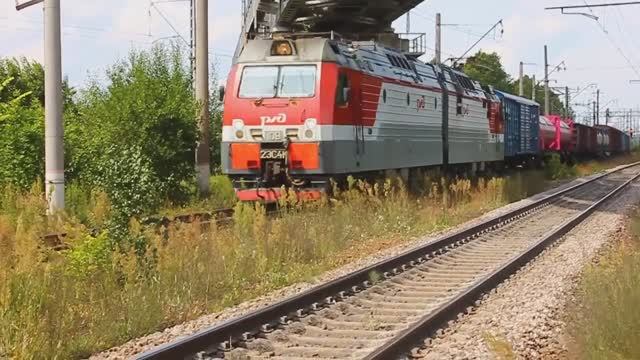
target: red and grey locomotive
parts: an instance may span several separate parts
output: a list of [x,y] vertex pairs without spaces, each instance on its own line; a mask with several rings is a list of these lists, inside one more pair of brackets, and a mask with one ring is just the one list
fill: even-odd
[[274,34],[273,38],[249,40],[233,67],[227,81],[223,125],[222,164],[224,171],[232,180],[240,200],[276,201],[282,186],[295,188],[300,197],[314,199],[320,197],[332,179],[340,180],[352,175],[378,174],[393,171],[404,177],[415,171],[430,167],[446,165],[480,170],[504,159],[503,123],[500,115],[501,103],[491,89],[485,88],[464,74],[451,68],[423,63],[402,53],[374,42],[345,42],[322,36],[281,36]]

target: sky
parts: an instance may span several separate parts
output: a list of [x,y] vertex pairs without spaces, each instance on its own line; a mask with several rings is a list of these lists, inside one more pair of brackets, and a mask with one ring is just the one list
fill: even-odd
[[[630,80],[640,79],[640,22],[633,20],[640,17],[640,6],[591,9],[599,21],[581,15],[562,15],[559,10],[545,11],[545,7],[551,6],[600,3],[604,0],[427,0],[411,12],[411,32],[426,32],[429,49],[424,59],[432,59],[436,13],[442,13],[444,58],[458,57],[495,23],[502,18],[504,24],[477,45],[473,50],[495,51],[499,54],[508,73],[517,78],[520,60],[534,65],[525,65],[525,73],[541,79],[544,73],[544,44],[548,45],[550,65],[554,66],[563,62],[567,69],[553,73],[551,86],[559,87],[569,86],[572,90],[572,107],[584,116],[588,116],[588,104],[595,99],[595,87],[585,88],[594,82],[600,88],[602,109],[639,108],[640,83],[631,85]],[[63,72],[73,86],[83,87],[89,78],[99,78],[110,65],[125,57],[131,48],[144,49],[159,41],[189,41],[189,0],[61,0],[63,32]],[[13,0],[0,1],[0,57],[25,56],[39,61],[43,60],[43,27],[42,4],[17,12]],[[221,80],[226,78],[240,30],[240,0],[210,0],[210,61],[215,64]],[[406,25],[404,16],[393,24],[400,33],[405,31]]]

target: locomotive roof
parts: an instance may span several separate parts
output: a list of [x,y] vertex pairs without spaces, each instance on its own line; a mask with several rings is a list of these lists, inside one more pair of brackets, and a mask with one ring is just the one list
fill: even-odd
[[238,58],[237,63],[246,63],[265,62],[277,60],[285,62],[303,61],[308,62],[319,62],[323,61],[338,62],[338,54],[332,49],[328,39],[318,37],[316,38],[306,38],[294,40],[294,54],[291,56],[272,56],[271,53],[274,39],[255,39],[248,42]]
[[[348,67],[374,75],[387,77],[431,87],[442,88],[438,78],[442,78],[447,89],[452,92],[462,92],[469,96],[493,99],[493,95],[483,89],[480,83],[470,78],[464,73],[442,65],[432,65],[413,59],[394,49],[389,48],[372,41],[362,42],[346,42],[319,36],[315,37],[264,39],[255,39],[248,42],[238,58],[236,63],[245,64],[291,63],[312,62],[335,62],[344,67]],[[289,40],[293,45],[293,56],[271,56],[272,48],[274,41]]]

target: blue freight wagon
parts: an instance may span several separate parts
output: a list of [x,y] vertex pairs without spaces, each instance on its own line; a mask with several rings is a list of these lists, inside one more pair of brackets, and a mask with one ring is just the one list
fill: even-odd
[[502,100],[502,110],[505,126],[504,132],[505,142],[505,161],[514,165],[520,165],[535,161],[540,153],[539,148],[540,125],[539,120],[540,115],[539,106],[536,102],[521,97],[498,91],[496,91],[497,96]]

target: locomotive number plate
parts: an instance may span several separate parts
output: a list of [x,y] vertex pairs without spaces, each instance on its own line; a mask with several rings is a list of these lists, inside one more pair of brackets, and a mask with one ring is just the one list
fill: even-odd
[[260,151],[260,157],[261,159],[270,160],[285,160],[287,155],[287,151],[284,149],[265,149]]
[[280,142],[284,140],[284,132],[280,131],[265,131],[264,134],[264,140],[268,142]]

